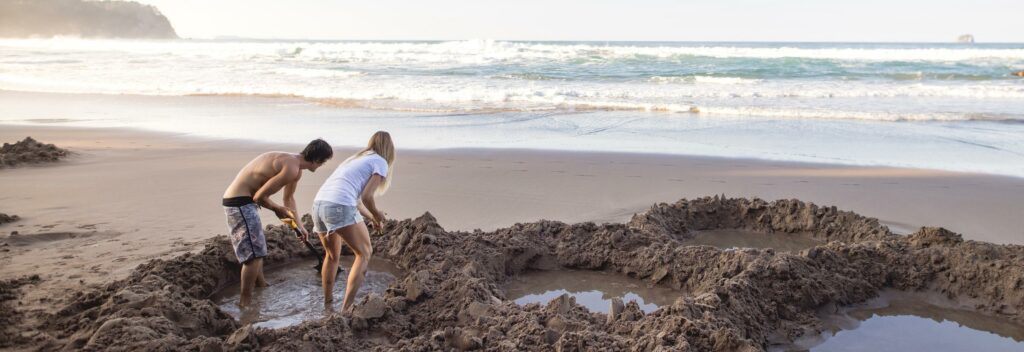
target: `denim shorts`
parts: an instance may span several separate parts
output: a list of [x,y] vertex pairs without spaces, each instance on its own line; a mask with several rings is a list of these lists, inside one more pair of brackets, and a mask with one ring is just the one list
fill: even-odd
[[315,233],[327,233],[363,221],[363,219],[356,206],[343,205],[321,200],[314,203],[312,211],[312,216]]

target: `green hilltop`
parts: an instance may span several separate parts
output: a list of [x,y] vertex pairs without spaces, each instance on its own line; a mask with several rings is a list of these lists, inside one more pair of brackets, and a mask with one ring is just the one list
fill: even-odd
[[168,39],[179,38],[167,18],[156,7],[129,1],[42,0],[0,0],[0,37],[15,38],[47,38],[57,36],[74,36],[86,38],[147,38]]

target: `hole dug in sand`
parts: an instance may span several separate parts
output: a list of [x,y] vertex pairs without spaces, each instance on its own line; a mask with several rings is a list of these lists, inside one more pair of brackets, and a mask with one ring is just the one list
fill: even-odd
[[[340,311],[346,287],[348,271],[353,261],[353,256],[341,256],[340,266],[345,271],[339,272],[333,292],[335,298],[331,311],[325,311],[320,273],[312,268],[318,263],[315,259],[299,259],[271,268],[266,268],[265,275],[271,286],[257,289],[254,293],[252,306],[244,309],[238,307],[240,285],[236,283],[216,293],[211,299],[215,301],[220,309],[238,320],[242,324],[252,324],[256,327],[276,329],[296,325],[308,320],[320,319],[334,311]],[[381,296],[388,287],[400,274],[398,269],[388,262],[380,259],[371,259],[369,268],[357,294],[357,302],[362,301],[370,292]]]
[[[969,301],[972,312],[1017,323],[1024,321],[1024,247],[962,240],[960,235],[938,228],[923,228],[908,236],[895,236],[875,219],[794,200],[727,199],[714,197],[657,205],[624,224],[562,223],[549,220],[517,225],[491,232],[448,232],[430,215],[386,223],[383,233],[372,237],[376,257],[392,262],[402,273],[381,293],[371,293],[345,318],[335,314],[279,329],[266,329],[240,324],[208,298],[237,279],[238,266],[224,235],[210,240],[202,251],[140,265],[129,277],[82,293],[60,303],[58,311],[33,323],[23,322],[15,328],[30,337],[29,345],[43,349],[182,350],[225,350],[258,349],[272,351],[335,350],[594,350],[758,351],[790,345],[802,337],[833,331],[819,313],[823,307],[849,307],[875,299],[882,290],[934,293],[958,301]],[[544,305],[519,305],[502,285],[537,270],[555,269],[582,277],[598,271],[643,282],[638,287],[672,288],[680,297],[649,312],[637,302],[626,302],[620,312],[594,313],[566,294]],[[731,250],[685,244],[689,234],[706,229],[742,229],[761,232],[790,234],[809,233],[823,244],[796,252],[751,248]],[[283,227],[268,228],[269,266],[305,255],[306,249]]]
[[976,312],[965,305],[931,292],[912,292],[885,290],[878,297],[865,302],[841,308],[827,307],[822,309],[819,315],[823,323],[824,330],[821,334],[802,337],[791,346],[777,348],[776,350],[846,351],[859,350],[882,351],[1024,351],[1024,324],[1000,317],[996,317]]
[[507,297],[520,305],[535,303],[544,305],[564,294],[573,297],[576,303],[585,307],[590,311],[608,314],[611,309],[613,299],[619,299],[618,304],[635,302],[644,313],[651,313],[659,307],[670,305],[677,299],[682,296],[681,292],[670,288],[652,285],[640,280],[602,271],[574,270],[559,270],[557,271],[528,271],[510,280],[504,287]]
[[814,238],[812,233],[804,233],[764,232],[741,229],[715,229],[709,230],[694,231],[689,239],[682,242],[687,245],[707,245],[722,249],[732,250],[748,248],[756,248],[761,249],[770,248],[782,252],[796,253],[809,248],[825,244],[825,242]]

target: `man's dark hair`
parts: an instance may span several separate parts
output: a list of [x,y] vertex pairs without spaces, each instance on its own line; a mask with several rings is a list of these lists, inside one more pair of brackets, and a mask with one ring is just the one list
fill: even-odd
[[319,138],[310,142],[301,153],[304,159],[309,162],[322,163],[333,157],[333,148],[325,141]]

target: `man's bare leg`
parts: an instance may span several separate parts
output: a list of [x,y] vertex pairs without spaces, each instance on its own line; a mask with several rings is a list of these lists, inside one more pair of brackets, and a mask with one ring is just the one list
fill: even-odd
[[338,231],[345,242],[353,252],[355,256],[351,270],[348,277],[347,285],[342,309],[343,313],[349,311],[351,307],[355,302],[356,295],[363,281],[368,268],[368,264],[373,252],[368,230],[365,224],[361,222],[357,222],[356,224],[345,227]]
[[269,284],[266,280],[264,274],[262,258],[258,258],[260,259],[258,266],[258,275],[256,279],[255,286],[256,287],[267,287],[270,285]]
[[262,270],[262,258],[256,258],[242,264],[241,275],[241,290],[239,306],[246,307],[250,305],[252,295],[256,282],[259,277]]
[[321,270],[323,294],[325,307],[329,308],[333,300],[333,289],[336,279],[342,240],[336,231],[319,237],[325,249],[325,256],[323,265]]

